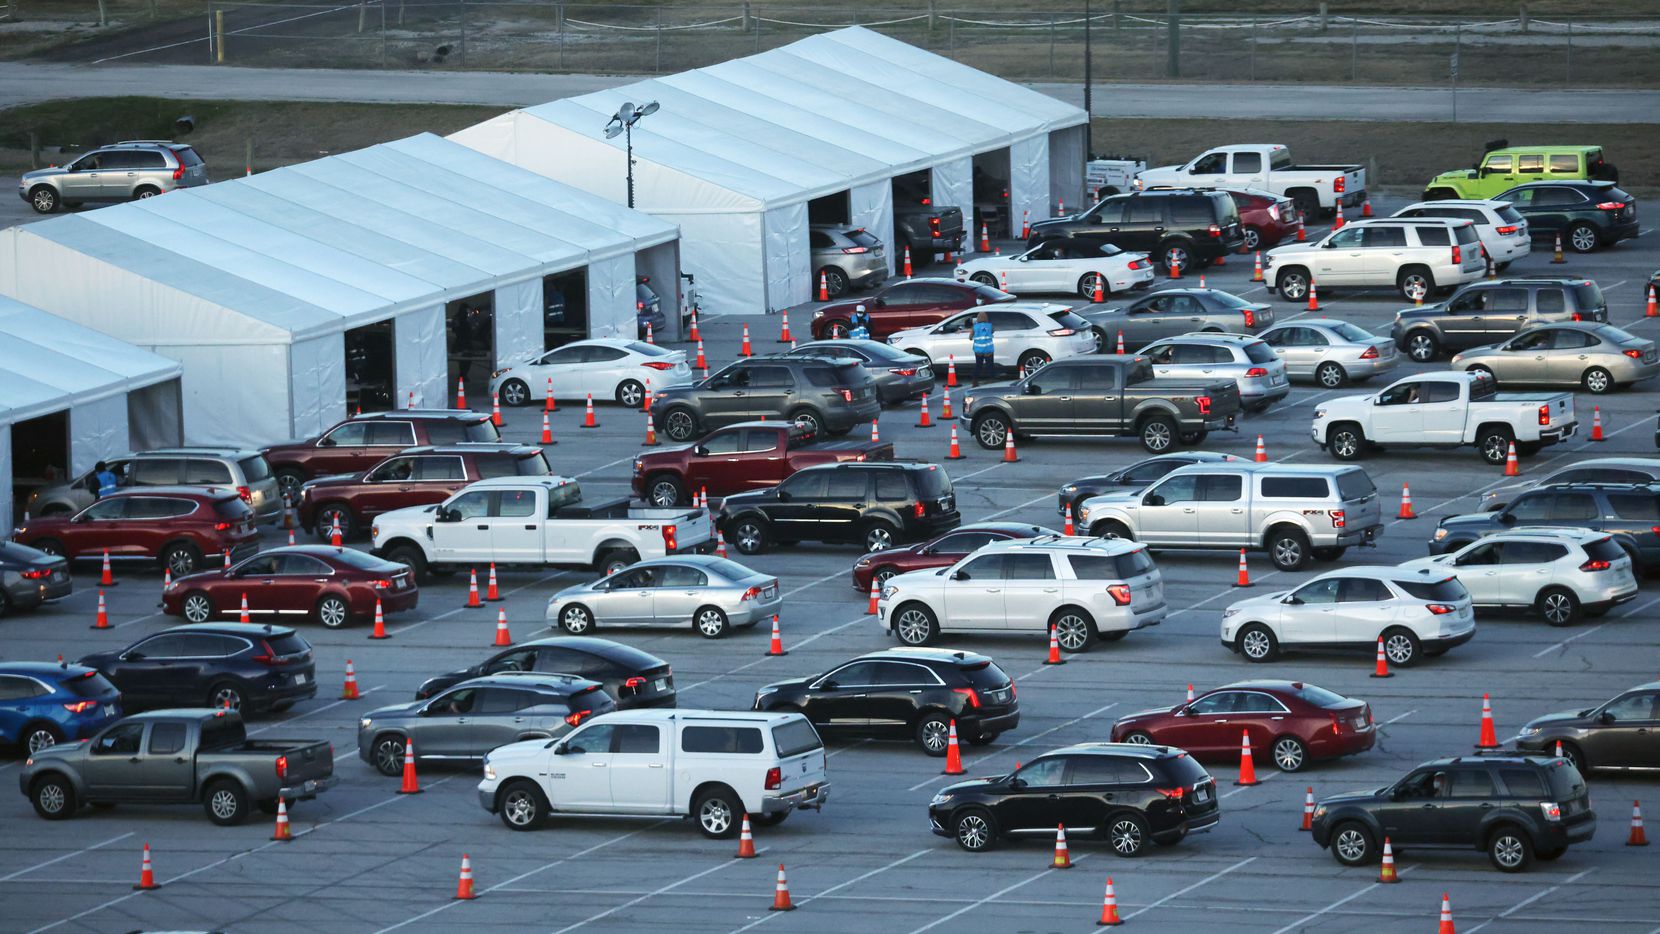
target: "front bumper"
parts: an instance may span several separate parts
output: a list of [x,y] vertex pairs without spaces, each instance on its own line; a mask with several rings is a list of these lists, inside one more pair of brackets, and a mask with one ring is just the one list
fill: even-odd
[[279,795],[288,801],[305,800],[314,798],[319,794],[331,788],[339,782],[338,776],[331,775],[323,778],[307,780],[296,786],[285,786],[279,789]]
[[761,814],[785,813],[797,809],[821,809],[829,796],[829,783],[825,782],[786,794],[763,796],[761,806]]

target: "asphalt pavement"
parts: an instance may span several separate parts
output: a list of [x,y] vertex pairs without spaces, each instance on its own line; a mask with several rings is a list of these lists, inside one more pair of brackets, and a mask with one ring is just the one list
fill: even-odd
[[[757,832],[758,860],[733,860],[736,842],[706,840],[682,820],[562,819],[535,833],[512,833],[476,803],[477,768],[423,768],[424,795],[406,796],[355,755],[356,719],[379,704],[408,701],[422,679],[489,655],[496,609],[464,610],[465,578],[424,587],[419,610],[389,620],[389,641],[368,642],[368,628],[303,631],[316,647],[320,697],[251,726],[259,736],[330,739],[341,786],[290,809],[295,841],[277,844],[264,817],[236,829],[211,826],[198,806],[121,806],[53,824],[38,819],[21,793],[0,797],[0,900],[5,931],[221,930],[251,932],[770,931],[949,932],[1094,930],[1109,875],[1131,929],[1259,934],[1339,930],[1352,934],[1432,930],[1446,891],[1460,931],[1643,933],[1660,923],[1656,850],[1624,847],[1632,799],[1660,808],[1653,779],[1595,775],[1596,839],[1522,875],[1500,875],[1480,852],[1400,852],[1401,885],[1375,885],[1376,869],[1344,869],[1297,830],[1306,787],[1318,796],[1379,787],[1425,759],[1472,751],[1484,693],[1490,693],[1501,738],[1546,711],[1584,708],[1657,675],[1656,584],[1606,617],[1559,630],[1526,615],[1483,616],[1475,640],[1384,681],[1370,679],[1371,655],[1295,655],[1254,667],[1217,644],[1220,613],[1232,600],[1294,585],[1330,565],[1295,574],[1274,572],[1261,554],[1250,556],[1254,590],[1233,589],[1236,554],[1159,554],[1173,615],[1163,624],[1050,668],[1041,635],[948,639],[992,656],[1018,681],[1022,723],[991,746],[965,750],[970,775],[998,773],[1049,748],[1106,737],[1115,716],[1181,701],[1186,691],[1253,677],[1297,678],[1370,701],[1383,731],[1374,751],[1287,776],[1259,758],[1257,786],[1235,787],[1236,761],[1209,763],[1222,791],[1222,823],[1213,831],[1126,861],[1095,840],[1071,839],[1074,870],[1052,871],[1047,842],[1012,843],[978,856],[928,832],[927,801],[948,779],[910,743],[861,740],[831,743],[829,805]],[[849,657],[892,645],[848,581],[856,549],[806,543],[741,560],[782,580],[787,598],[782,628],[787,657],[766,657],[767,633],[754,628],[715,642],[681,630],[601,630],[671,661],[684,707],[748,707],[758,684],[823,671]],[[1054,496],[1061,483],[1145,457],[1135,439],[1030,442],[1010,464],[964,435],[966,460],[947,463],[965,521],[1008,519],[1058,525]],[[1390,516],[1407,481],[1421,519],[1389,522],[1376,550],[1352,549],[1342,563],[1391,563],[1423,555],[1437,518],[1475,509],[1481,492],[1506,481],[1470,449],[1432,452],[1397,448],[1364,460]],[[50,659],[124,645],[176,622],[158,615],[159,572],[125,568],[108,596],[114,631],[93,632],[96,566],[82,565],[76,594],[55,606],[0,621],[6,659]],[[595,499],[623,494],[645,427],[640,413],[600,406],[598,430],[580,431],[578,406],[557,411],[550,460]],[[1653,455],[1653,386],[1604,397],[1577,396],[1581,434],[1522,462],[1527,477],[1597,455]],[[1614,323],[1659,338],[1660,323],[1643,317],[1642,285],[1656,264],[1653,235],[1554,267],[1546,250],[1514,265],[1510,275],[1590,275],[1607,291]],[[1337,393],[1300,384],[1288,398],[1203,447],[1249,457],[1260,432],[1271,460],[1331,464],[1307,437],[1312,407]],[[541,637],[545,598],[589,571],[505,571],[506,615],[515,640]],[[903,458],[941,459],[950,429],[917,427],[914,405],[884,412],[880,431]],[[1322,294],[1323,312],[1384,333],[1400,298],[1379,290]],[[760,352],[775,347],[776,318],[704,320],[706,347],[715,363],[733,358],[746,319]],[[1263,299],[1246,257],[1206,271],[1207,283]],[[540,410],[507,410],[506,437],[531,442],[540,432]],[[452,901],[461,854],[469,854],[481,899]],[[784,864],[797,911],[769,914],[778,864]],[[134,893],[143,843],[152,847],[160,890]],[[347,658],[367,696],[336,701]],[[1600,405],[1608,441],[1587,439],[1592,404]],[[19,759],[3,756],[0,782],[16,776]],[[1307,311],[1273,299],[1282,322]],[[797,335],[805,334],[810,308],[791,314]]]

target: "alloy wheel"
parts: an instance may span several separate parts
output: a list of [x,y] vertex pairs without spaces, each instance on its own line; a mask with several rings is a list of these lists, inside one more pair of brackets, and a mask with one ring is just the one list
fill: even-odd
[[718,836],[725,833],[731,826],[733,818],[732,812],[726,801],[719,798],[711,798],[703,802],[699,810],[699,821],[705,832],[712,836]]
[[990,843],[990,827],[986,820],[978,814],[968,814],[958,820],[956,834],[960,845],[965,849],[973,851],[983,849]]

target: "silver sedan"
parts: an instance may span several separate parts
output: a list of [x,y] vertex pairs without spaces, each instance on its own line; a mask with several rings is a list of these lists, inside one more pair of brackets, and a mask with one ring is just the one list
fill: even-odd
[[1653,341],[1641,338],[1612,325],[1586,322],[1555,324],[1530,328],[1497,345],[1471,349],[1455,355],[1451,361],[1452,368],[1490,373],[1499,383],[1580,386],[1594,394],[1608,393],[1660,374],[1660,355]]
[[556,626],[571,635],[590,635],[596,626],[672,626],[690,623],[698,633],[710,639],[724,637],[732,628],[752,626],[777,614],[783,601],[778,580],[727,559],[712,556],[685,556],[637,562],[595,582],[563,589],[548,600],[545,618],[550,628]]
[[1389,337],[1375,335],[1349,322],[1330,318],[1310,318],[1274,326],[1258,335],[1285,364],[1288,376],[1294,380],[1310,380],[1328,389],[1392,373],[1398,364],[1397,348]]

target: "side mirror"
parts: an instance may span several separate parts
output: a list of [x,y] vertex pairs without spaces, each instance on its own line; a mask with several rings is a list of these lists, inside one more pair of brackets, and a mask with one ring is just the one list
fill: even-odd
[[130,651],[120,656],[121,660],[126,661],[139,661],[145,659],[144,653],[137,651]]
[[1009,787],[1017,789],[1027,787],[1027,782],[1020,778],[1011,775],[1009,782]]
[[951,580],[958,581],[970,579],[962,570],[952,571],[950,578]]
[[1327,240],[1321,244],[1321,247],[1325,249],[1331,249],[1335,247],[1335,241]]
[[1298,597],[1294,595],[1289,595],[1281,602],[1287,605],[1303,605],[1303,601]]
[[1029,260],[1029,256],[1023,255],[1018,257],[1017,256],[1017,261],[1025,263]]
[[552,745],[552,754],[562,756],[567,754],[567,743],[559,742]]
[[887,303],[884,298],[875,298],[872,302],[873,307],[885,307]]
[[1606,724],[1614,723],[1616,719],[1613,713],[1605,710],[1599,714],[1599,722]]
[[699,444],[694,447],[693,452],[695,456],[703,457],[708,456],[709,452],[706,446]]
[[1496,517],[1496,521],[1504,525],[1512,525],[1517,521],[1514,515],[1509,513],[1503,513]]
[[790,501],[791,497],[787,490],[781,488],[776,491],[776,499],[781,502]]
[[1144,505],[1155,506],[1162,506],[1166,504],[1165,500],[1161,495],[1150,493],[1144,499]]
[[336,442],[330,437],[324,437],[317,442],[317,446],[322,447],[331,447],[336,446]]
[[460,521],[460,513],[456,510],[443,507],[439,507],[435,516],[435,521],[443,523],[451,523]]
[[1040,385],[1029,383],[1024,386],[1023,391],[1025,395],[1037,396],[1042,394],[1042,389]]

